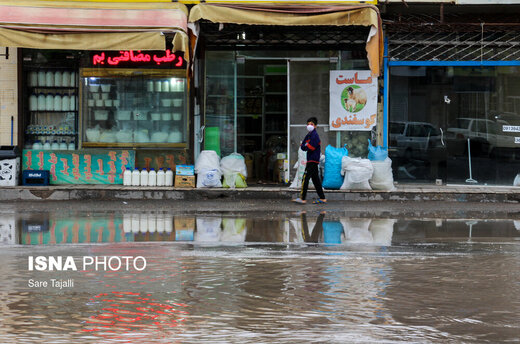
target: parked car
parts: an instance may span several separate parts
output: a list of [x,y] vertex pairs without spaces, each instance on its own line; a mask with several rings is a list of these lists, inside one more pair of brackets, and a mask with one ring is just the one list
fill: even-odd
[[389,124],[389,153],[395,157],[409,159],[413,159],[428,160],[433,152],[444,149],[444,144],[442,131],[430,123],[424,122],[411,122],[391,121]]
[[519,147],[515,142],[515,137],[513,133],[503,133],[503,125],[509,125],[509,123],[503,120],[492,121],[488,119],[474,118],[457,118],[454,124],[447,129],[446,135],[450,148],[450,152],[454,148],[460,153],[467,153],[467,139],[470,138],[471,150],[471,154],[476,156],[495,155],[500,153],[509,152],[511,153],[513,149]]

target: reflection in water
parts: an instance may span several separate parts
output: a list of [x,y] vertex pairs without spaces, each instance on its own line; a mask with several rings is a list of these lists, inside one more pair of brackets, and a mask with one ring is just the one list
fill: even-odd
[[[0,251],[2,282],[0,286],[0,343],[214,343],[397,342],[490,342],[517,341],[519,332],[520,290],[520,227],[514,220],[427,219],[399,219],[348,217],[333,212],[323,213],[275,214],[268,217],[244,216],[222,213],[199,215],[141,212],[121,214],[61,214],[2,216],[1,239],[5,244]],[[144,271],[27,271],[28,255],[82,256],[87,255],[145,256],[148,264]],[[74,289],[28,288],[28,279],[74,278]],[[14,237],[28,246],[12,245]],[[77,245],[73,243],[108,243],[104,245]],[[144,241],[183,241],[178,243]]]

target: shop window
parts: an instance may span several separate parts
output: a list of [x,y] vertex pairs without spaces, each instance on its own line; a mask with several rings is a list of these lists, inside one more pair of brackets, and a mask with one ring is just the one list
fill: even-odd
[[83,125],[82,142],[84,147],[103,146],[128,147],[132,146],[143,147],[183,147],[187,145],[187,124],[186,79],[183,71],[140,69],[129,70],[117,69],[109,70],[85,68],[81,70],[81,86]]

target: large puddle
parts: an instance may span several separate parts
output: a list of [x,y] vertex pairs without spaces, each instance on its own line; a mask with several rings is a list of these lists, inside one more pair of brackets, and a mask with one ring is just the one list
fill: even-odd
[[236,213],[172,214],[164,211],[120,212],[77,212],[64,210],[54,212],[0,213],[0,273],[2,277],[0,288],[0,343],[269,343],[466,342],[517,342],[520,336],[520,222],[508,219],[430,218],[426,219],[347,217],[338,212],[282,213]]

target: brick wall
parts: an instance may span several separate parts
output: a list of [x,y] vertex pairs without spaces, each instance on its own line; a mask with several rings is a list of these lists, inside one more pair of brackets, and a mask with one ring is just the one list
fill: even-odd
[[[13,144],[17,146],[17,137],[18,109],[17,66],[17,48],[9,48],[9,55],[7,60],[5,56],[0,55],[0,145],[11,145],[11,116],[14,116],[14,133]],[[0,47],[0,54],[4,54],[6,51],[6,47]]]

